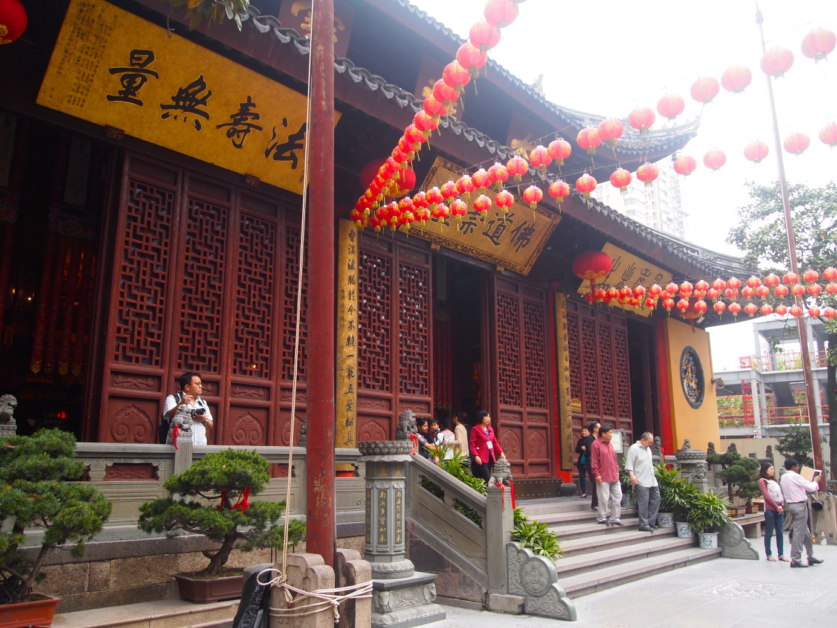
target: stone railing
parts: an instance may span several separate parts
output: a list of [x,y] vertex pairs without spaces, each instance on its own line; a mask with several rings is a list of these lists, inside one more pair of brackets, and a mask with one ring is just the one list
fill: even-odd
[[[192,460],[198,460],[211,453],[229,449],[255,450],[271,463],[271,478],[265,490],[254,499],[277,501],[285,498],[287,479],[290,475],[291,492],[290,511],[292,516],[304,518],[306,510],[305,478],[306,470],[306,447],[295,447],[293,451],[293,468],[288,470],[290,447],[194,446],[191,450],[191,460],[184,460],[180,450],[175,450],[171,445],[95,443],[79,442],[76,447],[76,457],[85,463],[87,470],[84,480],[96,485],[113,504],[113,513],[103,534],[107,538],[107,528],[136,526],[140,504],[167,495],[162,485],[174,472],[175,467],[188,467]],[[351,465],[354,469],[353,477],[336,477],[336,505],[339,536],[361,536],[364,528],[364,464],[358,460],[358,449],[336,449],[335,456],[336,464]]]

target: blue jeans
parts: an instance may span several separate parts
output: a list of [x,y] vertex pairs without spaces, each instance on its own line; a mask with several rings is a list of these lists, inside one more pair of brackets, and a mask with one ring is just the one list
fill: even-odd
[[775,529],[776,535],[777,552],[779,556],[783,556],[783,539],[784,513],[780,514],[775,511],[765,509],[765,532],[764,541],[766,556],[771,557],[771,540]]

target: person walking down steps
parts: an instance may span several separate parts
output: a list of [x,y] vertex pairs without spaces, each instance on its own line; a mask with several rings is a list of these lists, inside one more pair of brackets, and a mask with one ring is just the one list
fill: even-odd
[[597,522],[609,526],[623,526],[621,519],[621,504],[622,494],[619,476],[619,469],[615,452],[611,443],[612,437],[612,427],[602,426],[599,431],[599,438],[592,443],[592,468],[599,500],[599,517]]

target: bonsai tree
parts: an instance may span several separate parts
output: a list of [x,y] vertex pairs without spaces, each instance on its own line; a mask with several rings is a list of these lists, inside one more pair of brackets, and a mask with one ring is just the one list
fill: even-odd
[[[268,461],[255,451],[237,451],[232,449],[207,455],[181,474],[172,476],[164,483],[164,487],[172,496],[161,498],[141,505],[138,526],[142,531],[172,534],[181,531],[203,535],[221,545],[216,552],[202,552],[211,561],[200,574],[213,577],[220,576],[233,549],[238,548],[248,551],[262,547],[283,548],[284,526],[277,524],[285,508],[285,501],[276,502],[260,501],[249,504],[247,498],[260,494],[270,478]],[[302,540],[305,532],[305,522],[290,520],[288,541],[294,545]]]
[[812,447],[812,443],[809,429],[799,426],[795,426],[787,429],[783,435],[778,439],[777,450],[784,458],[792,458],[798,461],[801,466],[806,466],[813,467],[814,463],[811,457]]
[[[111,514],[112,504],[93,486],[78,482],[86,471],[85,464],[75,460],[75,438],[71,433],[55,430],[41,430],[33,436],[12,436],[0,442],[0,483],[4,488],[0,493],[0,575],[6,579],[0,603],[14,603],[26,599],[38,579],[46,555],[55,547],[74,543],[73,556],[84,556],[85,542],[100,532]],[[44,531],[40,550],[34,560],[28,560],[20,549],[24,541],[26,529],[40,528]]]
[[723,479],[727,486],[729,502],[733,502],[736,486],[740,497],[746,499],[748,507],[752,505],[752,498],[760,495],[757,480],[757,474],[760,464],[758,460],[754,458],[744,457],[735,451],[729,451],[722,454],[712,454],[707,456],[707,463],[722,466],[722,470],[717,474]]
[[693,531],[697,533],[717,533],[729,520],[727,510],[729,503],[726,497],[720,496],[710,492],[698,495],[693,502],[686,519]]
[[673,513],[675,521],[687,521],[687,516],[694,502],[700,494],[699,490],[686,480],[680,477],[680,472],[675,469],[668,469],[662,461],[655,468],[655,472],[659,485],[661,496],[660,512],[668,512]]

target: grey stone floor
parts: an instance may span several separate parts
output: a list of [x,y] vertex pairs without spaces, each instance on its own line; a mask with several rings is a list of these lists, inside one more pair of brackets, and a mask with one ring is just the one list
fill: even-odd
[[[816,556],[825,560],[824,564],[806,569],[790,569],[788,563],[765,561],[763,539],[755,539],[750,541],[760,554],[760,561],[719,559],[647,578],[575,600],[579,618],[577,622],[563,622],[528,616],[512,616],[447,607],[447,620],[430,625],[434,628],[507,628],[511,626],[523,626],[527,628],[678,628],[837,628],[837,546],[814,546]],[[785,538],[785,552],[789,556],[791,546]]]

